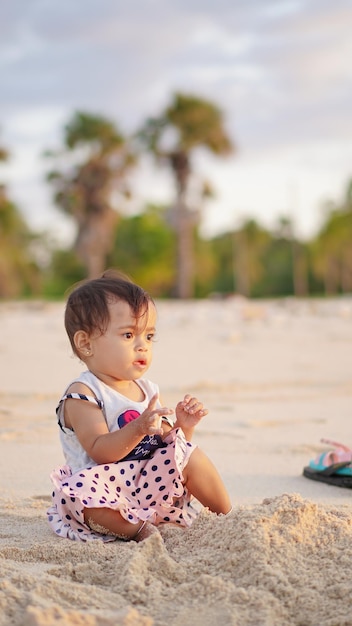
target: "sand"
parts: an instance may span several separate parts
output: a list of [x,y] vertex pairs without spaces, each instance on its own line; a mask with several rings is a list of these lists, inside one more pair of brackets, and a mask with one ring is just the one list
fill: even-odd
[[352,613],[350,564],[352,557],[352,491],[310,481],[302,476],[302,467],[319,452],[329,448],[319,438],[330,437],[352,446],[352,299],[299,301],[295,300],[252,302],[236,297],[223,301],[159,302],[158,338],[150,377],[160,384],[163,403],[174,406],[187,390],[197,395],[211,411],[198,427],[195,439],[217,466],[229,490],[234,507],[230,517],[218,516],[204,510],[189,531],[164,525],[161,537],[153,536],[143,543],[83,544],[57,538],[46,524],[45,511],[50,500],[50,470],[62,462],[54,407],[67,382],[83,368],[72,355],[63,328],[63,303],[1,303],[0,308],[0,487],[0,626],[85,626],[140,625],[337,626],[352,625]]

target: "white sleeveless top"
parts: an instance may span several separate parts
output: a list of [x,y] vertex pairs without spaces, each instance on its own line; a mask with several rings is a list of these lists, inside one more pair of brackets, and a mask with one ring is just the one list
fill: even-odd
[[[124,396],[101,381],[88,370],[81,373],[79,377],[71,382],[60,401],[56,411],[60,428],[60,439],[66,462],[73,474],[81,469],[98,465],[95,461],[91,459],[80,443],[74,431],[66,427],[64,421],[64,405],[67,398],[79,399],[97,404],[101,409],[110,432],[120,429],[130,421],[137,418],[147,407],[152,397],[159,392],[158,385],[146,379],[139,379],[135,381],[144,394],[144,399],[139,403]],[[151,457],[154,450],[167,445],[163,441],[159,435],[146,435],[142,440],[127,456],[120,460],[132,460],[145,459]],[[87,396],[83,394],[71,394],[66,391],[75,382],[80,382],[87,386],[92,392],[92,396]],[[173,426],[173,420],[166,416],[161,418]],[[161,406],[158,400],[157,407]]]

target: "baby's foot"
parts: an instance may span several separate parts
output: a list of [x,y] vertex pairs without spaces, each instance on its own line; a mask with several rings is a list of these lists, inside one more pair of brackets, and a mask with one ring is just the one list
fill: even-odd
[[152,524],[151,523],[146,521],[141,527],[135,536],[133,537],[134,541],[139,542],[143,541],[148,538],[152,535],[156,534],[160,536],[161,537],[159,530]]

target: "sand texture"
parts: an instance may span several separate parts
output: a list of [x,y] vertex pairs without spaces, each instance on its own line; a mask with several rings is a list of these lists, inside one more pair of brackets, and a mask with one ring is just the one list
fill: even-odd
[[320,442],[320,437],[330,437],[352,446],[352,299],[252,303],[235,297],[224,301],[158,302],[159,323],[154,362],[148,376],[160,384],[163,403],[172,406],[188,391],[198,396],[211,411],[200,424],[194,439],[215,462],[230,492],[234,509],[229,517],[218,516],[204,510],[189,530],[163,525],[160,534],[140,543],[78,543],[56,537],[47,525],[45,514],[51,491],[49,472],[62,461],[54,406],[69,381],[84,368],[73,358],[63,328],[63,303],[1,303],[0,308],[0,487],[0,626],[185,626],[352,626],[352,491],[310,481],[301,475],[305,463],[329,446]]

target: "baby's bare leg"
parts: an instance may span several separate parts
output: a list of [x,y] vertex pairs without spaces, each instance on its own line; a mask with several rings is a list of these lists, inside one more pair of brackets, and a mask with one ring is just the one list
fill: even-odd
[[185,484],[192,495],[204,506],[209,508],[212,512],[225,514],[230,512],[231,508],[231,504],[229,496],[221,478],[215,467],[210,460],[199,448],[196,448],[191,455],[187,465],[184,469],[183,473],[185,480]]
[[84,508],[84,514],[85,522],[93,531],[105,535],[114,535],[118,538],[127,541],[132,539],[138,541],[145,539],[155,532],[159,533],[152,523],[140,521],[135,525],[125,520],[118,511],[106,508]]

